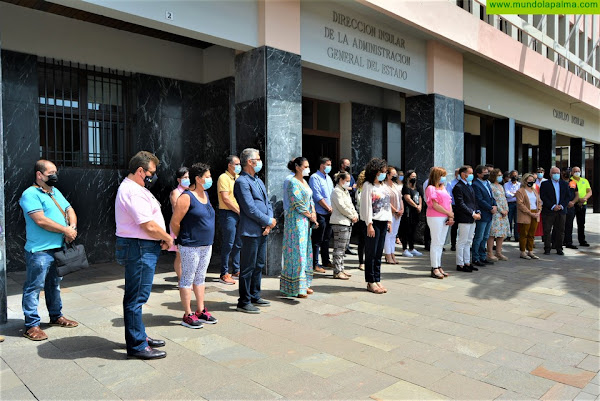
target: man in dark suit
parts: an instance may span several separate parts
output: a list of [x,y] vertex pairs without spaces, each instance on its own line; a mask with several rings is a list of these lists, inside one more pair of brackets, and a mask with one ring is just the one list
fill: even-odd
[[492,189],[488,180],[489,176],[488,167],[480,165],[475,168],[475,174],[477,178],[473,182],[473,188],[477,201],[478,207],[481,212],[481,219],[476,223],[475,236],[473,242],[473,264],[476,266],[484,266],[487,264],[492,264],[494,263],[486,258],[486,246],[492,222],[492,217],[497,211],[497,205],[492,193]]
[[458,180],[452,190],[454,202],[454,219],[458,227],[458,235],[456,251],[456,263],[458,271],[471,272],[479,269],[471,265],[470,250],[476,226],[475,222],[481,218],[473,189],[471,184],[473,180],[473,169],[469,166],[462,166],[458,171]]
[[257,306],[269,306],[269,302],[260,297],[262,271],[266,262],[266,250],[267,238],[272,228],[276,227],[276,221],[273,217],[272,206],[268,198],[266,188],[262,180],[255,175],[263,168],[259,150],[249,148],[243,150],[240,156],[240,160],[243,170],[234,186],[234,196],[240,207],[240,214],[239,227],[242,244],[240,259],[239,297],[237,307],[238,311],[248,313],[261,313]]
[[[550,254],[552,247],[553,237],[554,239],[554,246],[559,256],[564,254],[562,249],[567,210],[569,201],[569,188],[567,183],[561,179],[560,170],[556,167],[552,167],[550,171],[551,179],[541,183],[540,190],[540,197],[542,201],[542,219],[544,235],[544,254]],[[554,235],[551,234],[554,230]]]

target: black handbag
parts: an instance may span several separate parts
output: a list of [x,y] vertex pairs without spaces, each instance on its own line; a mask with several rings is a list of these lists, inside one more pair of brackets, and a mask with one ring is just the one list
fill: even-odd
[[[66,275],[80,270],[89,267],[86,253],[83,244],[76,245],[72,242],[70,243],[66,243],[61,250],[55,252],[54,256],[57,272],[59,277],[62,277]],[[68,216],[51,193],[47,193],[51,198],[64,216],[66,222],[69,226]]]

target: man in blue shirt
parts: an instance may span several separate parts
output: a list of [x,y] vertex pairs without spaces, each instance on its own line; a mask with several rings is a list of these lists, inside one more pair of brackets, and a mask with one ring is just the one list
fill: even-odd
[[329,255],[329,243],[332,233],[332,229],[329,223],[330,216],[332,211],[330,198],[334,188],[332,180],[328,175],[331,171],[331,160],[326,157],[322,157],[319,161],[319,170],[310,176],[309,185],[313,192],[313,198],[317,215],[318,228],[314,229],[312,233],[313,259],[314,272],[325,273],[325,271],[318,263],[320,252],[322,265],[328,267],[333,267]]
[[62,248],[65,240],[71,243],[76,237],[77,217],[74,210],[58,189],[54,187],[58,183],[57,168],[52,162],[45,160],[39,160],[35,165],[35,178],[34,185],[26,189],[21,196],[19,203],[25,215],[26,229],[25,259],[26,265],[26,277],[23,289],[22,307],[25,320],[25,337],[34,341],[46,340],[48,337],[40,327],[40,317],[38,313],[39,295],[43,289],[50,318],[50,325],[71,328],[78,326],[77,322],[65,318],[62,314],[62,304],[60,290],[60,282],[62,278],[58,276],[54,259],[54,253]]
[[240,156],[240,162],[243,169],[234,186],[234,196],[240,207],[240,219],[238,228],[242,241],[240,260],[239,297],[237,307],[238,311],[248,313],[261,313],[257,307],[269,306],[270,302],[261,298],[261,284],[262,272],[266,263],[267,237],[277,223],[273,215],[273,208],[268,198],[266,188],[262,180],[256,175],[262,168],[259,150],[248,148],[243,150]]

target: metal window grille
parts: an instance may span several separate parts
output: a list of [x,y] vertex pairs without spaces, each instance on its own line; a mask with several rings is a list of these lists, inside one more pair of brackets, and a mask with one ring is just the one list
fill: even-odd
[[127,96],[130,78],[128,74],[114,70],[45,58],[40,58],[38,62],[40,142],[40,156],[53,162],[60,166],[74,167],[125,168],[128,157],[130,130]]

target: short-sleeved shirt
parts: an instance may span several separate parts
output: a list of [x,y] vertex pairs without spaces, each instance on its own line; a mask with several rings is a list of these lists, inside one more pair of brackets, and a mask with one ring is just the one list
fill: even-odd
[[[577,183],[577,187],[579,194],[579,196],[581,199],[585,197],[587,193],[587,188],[591,189],[591,187],[588,180],[580,176],[578,181],[575,177],[570,177]],[[587,202],[583,203],[587,205]]]
[[323,199],[324,199],[329,206],[331,206],[331,195],[333,191],[334,187],[333,182],[329,176],[329,175],[323,173],[319,170],[311,175],[309,181],[309,185],[313,192],[313,200],[315,204],[315,209],[318,214],[325,215],[329,214],[329,212],[323,208],[323,206],[318,202]]
[[411,189],[408,185],[404,185],[402,189],[402,194],[404,205],[404,209],[405,211],[403,215],[403,219],[410,219],[410,221],[417,221],[419,218],[419,212],[404,199],[404,195],[409,195],[415,204],[419,205],[419,200],[422,196],[420,189],[418,186],[414,189]]
[[[19,203],[24,212],[26,225],[26,239],[25,250],[32,253],[60,248],[63,246],[64,236],[62,233],[58,233],[46,230],[34,222],[30,215],[34,213],[42,211],[44,216],[61,225],[66,227],[67,223],[63,214],[57,206],[50,195],[41,188],[32,186],[24,191],[20,199]],[[53,188],[51,194],[66,213],[71,206],[62,194],[57,188]]]
[[447,210],[451,210],[451,204],[452,200],[445,188],[437,189],[432,185],[427,187],[425,193],[426,201],[428,206],[426,216],[431,217],[447,217],[447,215],[438,211],[433,208],[433,202],[434,200],[442,207]]
[[239,175],[232,176],[227,170],[226,172],[220,175],[217,182],[218,200],[219,205],[219,209],[224,210],[231,210],[223,201],[222,192],[227,192],[229,195],[229,199],[239,210],[239,206],[235,198],[233,193],[235,181],[239,176]]
[[131,238],[151,240],[157,240],[149,236],[139,225],[152,221],[156,222],[164,231],[166,228],[165,221],[161,211],[161,206],[159,202],[149,190],[126,177],[119,186],[115,203],[116,236],[127,238]]
[[181,196],[190,196],[190,205],[187,212],[181,221],[179,234],[177,239],[177,243],[183,246],[192,247],[197,247],[213,245],[215,229],[215,212],[208,198],[206,204],[201,203],[188,189]]

